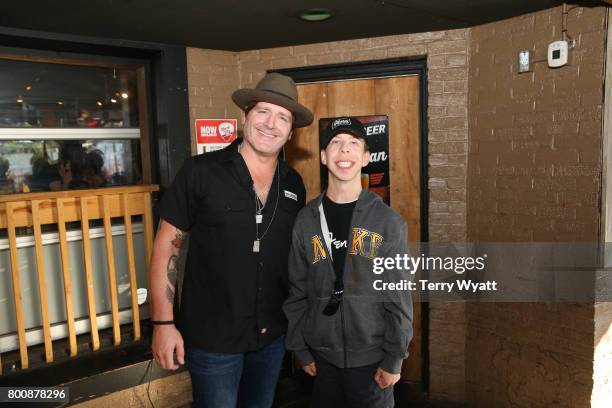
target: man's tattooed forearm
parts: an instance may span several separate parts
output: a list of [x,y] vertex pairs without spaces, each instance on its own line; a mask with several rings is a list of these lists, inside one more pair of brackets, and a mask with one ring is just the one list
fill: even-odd
[[174,303],[175,290],[176,286],[176,282],[178,274],[178,255],[171,255],[168,261],[167,268],[167,278],[169,283],[166,287],[166,297],[170,303]]
[[176,230],[175,237],[171,242],[173,246],[174,247],[178,249],[181,247],[186,237],[185,238],[185,233],[177,228]]

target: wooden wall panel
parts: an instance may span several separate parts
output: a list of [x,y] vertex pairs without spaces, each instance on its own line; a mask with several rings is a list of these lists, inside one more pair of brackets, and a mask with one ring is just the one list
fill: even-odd
[[[391,205],[404,219],[408,223],[410,241],[420,241],[420,166],[419,115],[419,78],[416,76],[379,79],[375,80],[376,86],[376,106],[377,110],[389,116],[389,133]],[[402,369],[402,379],[413,382],[420,382],[421,378],[422,354],[422,325],[421,304],[413,292],[413,338],[409,347],[410,356],[404,363]]]
[[329,117],[348,116],[373,115],[385,112],[376,112],[376,85],[375,80],[352,80],[350,81],[341,81],[328,83],[328,111]]
[[419,78],[415,76],[380,79],[375,80],[376,86],[376,106],[377,110],[389,116],[389,135],[391,199],[391,205],[407,222],[409,229],[409,240],[414,241],[420,241],[420,155],[419,132]]
[[320,162],[318,128],[318,122],[320,118],[329,117],[328,110],[327,83],[317,83],[298,87],[299,101],[313,111],[314,118],[313,123],[308,127],[297,129],[290,143],[286,145],[285,153],[286,160],[302,175],[306,189],[308,201],[320,194]]

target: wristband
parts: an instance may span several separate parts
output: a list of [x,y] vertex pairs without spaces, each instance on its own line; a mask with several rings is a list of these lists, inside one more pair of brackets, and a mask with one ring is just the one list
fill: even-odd
[[161,321],[151,320],[151,324],[154,325],[172,325],[175,323],[174,320],[165,320]]

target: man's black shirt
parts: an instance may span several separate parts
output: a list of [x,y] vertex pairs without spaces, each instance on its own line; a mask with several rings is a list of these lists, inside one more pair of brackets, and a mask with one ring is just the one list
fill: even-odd
[[[259,226],[260,237],[271,221],[271,226],[260,244],[260,253],[253,253],[253,244],[256,236],[255,219],[256,206],[252,180],[246,164],[236,149],[241,140],[237,140],[225,149],[192,157],[185,162],[168,191],[164,194],[160,206],[160,217],[179,229],[190,232],[185,274],[177,323],[187,345],[213,352],[235,353],[256,350],[267,345],[286,332],[286,319],[281,307],[288,295],[287,265],[293,226],[296,215],[305,204],[305,190],[301,176],[282,160],[272,182],[263,214],[263,222]],[[277,193],[278,205],[274,212]]]

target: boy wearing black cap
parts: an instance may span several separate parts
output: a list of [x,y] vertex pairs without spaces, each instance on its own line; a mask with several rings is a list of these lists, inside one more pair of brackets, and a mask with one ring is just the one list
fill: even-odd
[[375,279],[398,279],[397,271],[386,271],[384,277],[373,273],[373,258],[407,254],[407,226],[403,219],[374,193],[361,188],[361,168],[368,164],[369,150],[363,124],[353,116],[334,119],[324,130],[321,160],[328,170],[328,189],[301,210],[296,219],[289,259],[290,296],[283,306],[289,322],[286,347],[293,351],[306,373],[316,378],[312,402],[312,407],[335,407],[342,406],[372,408],[394,406],[393,385],[399,380],[402,361],[407,355],[407,348],[412,335],[412,306],[409,292],[392,292],[376,291],[373,284]]

